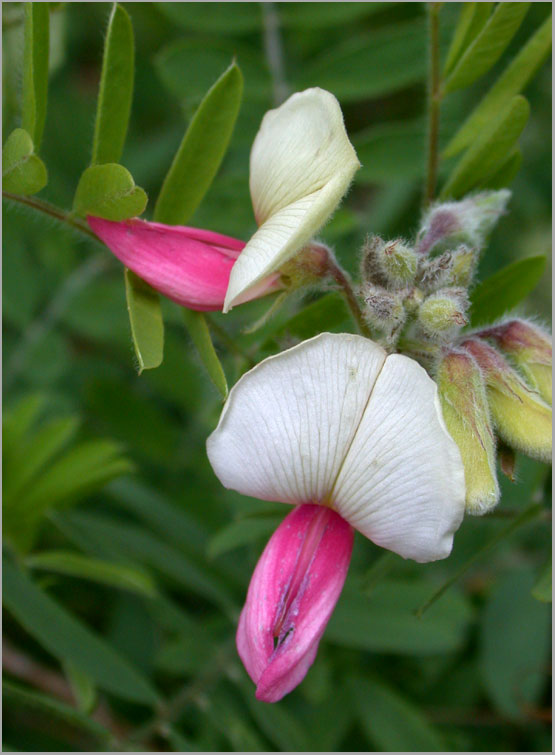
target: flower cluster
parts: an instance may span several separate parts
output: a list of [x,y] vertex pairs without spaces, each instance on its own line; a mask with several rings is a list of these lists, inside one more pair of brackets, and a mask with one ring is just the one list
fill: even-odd
[[[381,345],[358,335],[324,333],[263,361],[240,378],[229,394],[218,425],[207,441],[208,458],[222,485],[249,496],[294,506],[266,546],[253,575],[237,632],[237,648],[261,700],[275,702],[293,689],[306,675],[347,576],[355,529],[380,546],[421,563],[447,557],[465,511],[482,514],[496,504],[499,494],[495,466],[495,433],[514,448],[544,461],[551,450],[551,345],[544,331],[525,320],[515,319],[467,334],[468,291],[484,241],[508,201],[509,193],[502,190],[430,207],[414,243],[370,237],[362,251],[360,292],[368,325],[381,331]],[[296,287],[328,275],[333,253],[313,238],[342,199],[359,165],[335,97],[319,88],[296,94],[264,117],[250,156],[250,190],[258,230],[247,243],[209,231],[156,224],[136,219],[118,223],[89,217],[90,226],[124,264],[172,300],[192,309],[229,311],[233,306],[284,287]]]

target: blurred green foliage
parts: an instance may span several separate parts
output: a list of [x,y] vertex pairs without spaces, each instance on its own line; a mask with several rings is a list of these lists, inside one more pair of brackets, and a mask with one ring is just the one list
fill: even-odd
[[[358,535],[347,585],[304,684],[277,705],[260,704],[233,648],[236,622],[256,560],[285,507],[248,499],[222,488],[208,466],[204,443],[220,412],[221,400],[199,361],[177,305],[161,301],[166,327],[163,365],[136,375],[121,265],[99,244],[15,204],[4,202],[4,466],[6,575],[4,729],[6,750],[111,749],[359,751],[373,750],[540,751],[549,749],[549,615],[544,568],[550,541],[544,508],[472,566],[419,620],[413,614],[434,592],[532,502],[550,505],[547,467],[518,457],[516,483],[502,480],[503,496],[498,514],[464,520],[449,560],[422,566],[386,554]],[[268,54],[267,31],[277,25],[283,48],[283,82],[290,92],[313,85],[330,89],[341,102],[348,131],[363,163],[349,195],[323,233],[347,268],[356,270],[359,249],[367,233],[413,236],[418,223],[426,154],[426,20],[424,3],[125,3],[135,34],[135,85],[128,134],[120,161],[149,196],[148,219],[187,125],[205,93],[235,58],[244,78],[244,97],[228,152],[207,195],[187,223],[247,240],[255,228],[248,188],[248,152],[264,112],[274,104],[276,65]],[[108,3],[50,3],[50,73],[45,126],[39,153],[49,172],[41,197],[69,211],[82,172],[90,165],[105,31],[112,8]],[[532,111],[520,141],[523,163],[514,181],[509,213],[500,223],[480,264],[482,278],[521,258],[548,253],[551,234],[550,69],[545,63],[524,89]],[[256,333],[243,333],[270,305],[260,300],[213,319],[223,332],[214,341],[231,385],[250,362],[324,329],[339,331],[352,328],[343,301],[334,293],[321,298],[292,296]],[[480,80],[449,95],[442,109],[440,140],[442,149],[549,13],[549,4],[533,3],[503,55]],[[24,11],[21,3],[3,3],[3,125],[6,136],[20,126]],[[550,297],[547,273],[520,311],[548,318]],[[462,5],[448,2],[440,12],[441,48],[445,57]],[[237,337],[244,355],[228,350],[228,336]],[[440,164],[443,182],[459,158]]]

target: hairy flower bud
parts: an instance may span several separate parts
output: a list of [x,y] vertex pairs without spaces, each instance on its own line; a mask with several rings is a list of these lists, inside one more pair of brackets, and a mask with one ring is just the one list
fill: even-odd
[[484,514],[495,506],[499,499],[499,490],[496,473],[495,460],[495,441],[490,419],[485,387],[481,372],[474,358],[468,353],[459,349],[448,352],[440,363],[437,376],[439,394],[444,420],[451,436],[458,445],[465,471],[466,499],[466,511],[471,514]]
[[282,281],[286,287],[294,289],[313,284],[319,281],[329,273],[330,267],[330,261],[334,256],[332,251],[326,245],[316,242],[312,242],[305,247],[294,257],[283,265],[280,271]]
[[500,435],[508,445],[538,460],[548,462],[551,456],[552,441],[551,434],[551,408],[524,381],[497,350],[479,338],[471,338],[463,343],[463,348],[473,356],[481,369],[487,386],[487,392],[492,419]]
[[536,389],[544,400],[550,404],[552,403],[552,347],[551,340],[546,332],[536,325],[521,319],[515,319],[481,331],[479,336],[494,340],[504,353],[510,356],[524,375],[532,387]]
[[428,337],[434,340],[446,340],[454,336],[460,328],[467,324],[466,312],[469,305],[466,290],[458,288],[445,288],[427,297],[420,307],[418,314],[418,322]]
[[382,288],[375,286],[367,288],[364,292],[364,299],[366,303],[365,316],[370,324],[389,332],[401,326],[404,322],[406,317],[406,313],[403,303],[403,298],[401,294],[397,292],[389,292]]
[[401,289],[413,283],[416,276],[418,261],[418,257],[415,252],[400,239],[384,242],[379,236],[372,236],[367,240],[364,249],[361,270],[363,277],[367,282],[379,285],[388,289]]
[[417,251],[421,254],[427,254],[433,250],[439,251],[450,248],[462,243],[471,247],[482,248],[486,238],[505,209],[511,194],[508,190],[504,189],[499,191],[486,191],[466,198],[460,201],[437,204],[431,207],[423,218],[421,229],[418,235]]

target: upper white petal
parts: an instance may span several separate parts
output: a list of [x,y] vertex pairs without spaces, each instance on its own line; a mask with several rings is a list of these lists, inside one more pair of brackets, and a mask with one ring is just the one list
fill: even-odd
[[275,271],[302,248],[327,220],[345,193],[359,164],[356,154],[347,136],[339,103],[331,93],[317,87],[293,95],[281,106],[265,115],[251,151],[250,172],[250,186],[255,216],[260,227],[243,250],[232,270],[223,311],[228,311],[235,303],[240,294],[266,275]]
[[360,336],[322,334],[261,363],[241,378],[231,391],[216,430],[210,436],[207,443],[208,456],[216,474],[224,486],[257,498],[295,504],[324,501],[329,495],[361,419],[372,388],[386,358],[386,353],[381,347]]
[[436,385],[421,366],[413,360],[401,355],[389,355],[375,384],[369,401],[332,493],[334,507],[352,525],[377,544],[417,561],[429,561],[448,556],[451,551],[453,536],[463,517],[465,496],[464,473],[458,448],[445,427],[438,398]]

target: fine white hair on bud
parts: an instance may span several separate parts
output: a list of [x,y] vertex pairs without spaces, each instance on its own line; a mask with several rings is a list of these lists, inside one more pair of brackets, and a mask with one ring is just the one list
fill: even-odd
[[426,336],[433,340],[444,341],[452,340],[457,334],[468,322],[466,314],[469,306],[468,295],[466,289],[453,287],[439,290],[425,299],[418,310],[418,323]]

